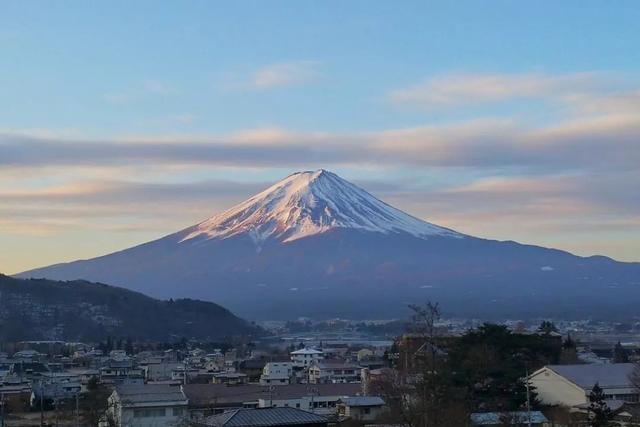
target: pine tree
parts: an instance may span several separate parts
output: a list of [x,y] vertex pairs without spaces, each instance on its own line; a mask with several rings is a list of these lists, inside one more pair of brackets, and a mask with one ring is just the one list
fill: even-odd
[[540,326],[538,328],[538,332],[548,335],[552,333],[553,332],[558,332],[556,325],[552,322],[546,320],[541,322]]
[[621,344],[619,340],[618,343],[614,346],[613,357],[613,362],[616,363],[628,363],[629,361],[628,355],[626,351]]
[[592,427],[607,427],[612,417],[611,411],[607,405],[604,392],[597,382],[596,382],[589,396],[590,403],[589,410],[592,415],[591,423]]

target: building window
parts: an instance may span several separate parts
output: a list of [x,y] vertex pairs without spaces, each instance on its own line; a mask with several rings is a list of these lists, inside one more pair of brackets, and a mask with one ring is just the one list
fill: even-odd
[[174,407],[173,409],[172,407],[172,413],[174,417],[180,417],[184,415],[184,408],[179,407],[181,408]]
[[164,417],[165,415],[165,409],[163,408],[142,408],[140,409],[134,409],[134,418],[143,418],[160,417]]

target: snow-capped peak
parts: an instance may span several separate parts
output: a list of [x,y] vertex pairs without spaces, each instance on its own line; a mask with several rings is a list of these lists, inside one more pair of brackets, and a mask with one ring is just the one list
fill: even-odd
[[256,242],[261,242],[269,238],[274,238],[286,242],[321,233],[338,228],[347,228],[384,233],[407,233],[422,238],[437,235],[441,236],[462,237],[459,233],[424,221],[407,214],[386,204],[362,189],[332,173],[323,169],[308,171],[294,173],[260,193],[220,214],[214,216],[187,230],[182,242],[196,238],[225,238],[247,232]]

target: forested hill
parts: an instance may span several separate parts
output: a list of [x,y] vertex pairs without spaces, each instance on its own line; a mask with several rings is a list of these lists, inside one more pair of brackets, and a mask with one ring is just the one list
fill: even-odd
[[216,303],[187,299],[165,301],[154,299],[140,293],[108,285],[83,281],[57,281],[42,279],[18,279],[0,274],[0,341],[32,340],[73,340],[84,341],[101,340],[108,336],[136,339],[168,341],[181,338],[189,338],[218,340],[235,335],[260,335],[260,330]]

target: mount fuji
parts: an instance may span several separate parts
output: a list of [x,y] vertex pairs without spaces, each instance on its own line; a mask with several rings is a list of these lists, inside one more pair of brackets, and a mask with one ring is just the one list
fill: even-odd
[[582,318],[623,318],[634,315],[640,299],[640,263],[620,263],[602,256],[580,257],[563,251],[505,241],[481,239],[418,219],[383,202],[357,186],[328,171],[319,170],[295,173],[242,203],[189,228],[148,243],[96,258],[49,266],[21,273],[17,276],[64,280],[81,279],[110,283],[161,298],[187,297],[213,300],[246,317],[269,319],[290,319],[302,316],[317,317],[380,318],[402,316],[408,303],[439,300],[447,315],[486,318],[522,318],[545,317]]

